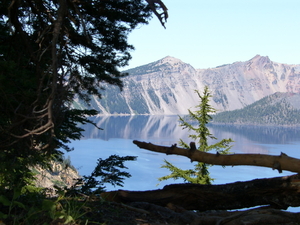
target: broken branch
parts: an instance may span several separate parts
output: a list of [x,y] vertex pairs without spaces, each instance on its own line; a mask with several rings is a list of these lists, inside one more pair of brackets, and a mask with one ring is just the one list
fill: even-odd
[[193,161],[203,162],[209,164],[226,166],[243,165],[258,166],[267,167],[278,170],[279,174],[284,170],[293,172],[300,173],[300,160],[292,157],[287,156],[285,153],[282,153],[278,156],[259,154],[228,154],[230,155],[215,154],[199,151],[193,151],[193,149],[189,149],[179,148],[174,145],[170,147],[155,145],[151,143],[142,142],[135,140],[132,142],[140,148],[152,151],[157,152],[168,154],[173,154],[178,155],[185,156],[189,158]]

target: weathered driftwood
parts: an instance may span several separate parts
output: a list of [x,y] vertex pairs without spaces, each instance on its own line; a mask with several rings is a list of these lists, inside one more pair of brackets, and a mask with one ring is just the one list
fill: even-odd
[[[267,155],[261,154],[230,154],[228,155],[214,154],[198,151],[194,148],[188,149],[180,148],[176,147],[176,144],[170,147],[155,145],[151,143],[142,142],[135,140],[132,142],[139,147],[148,150],[167,154],[173,154],[185,156],[191,159],[191,161],[197,161],[215,165],[232,165],[230,166],[239,165],[247,165],[267,167],[274,169],[277,169],[280,173],[285,170],[293,172],[300,173],[300,160],[292,157],[287,156],[286,154],[282,153],[278,156]],[[191,146],[195,146],[193,142],[191,142]]]
[[263,205],[269,205],[275,208],[285,209],[290,206],[300,206],[300,175],[294,175],[290,176],[264,179],[256,179],[251,181],[230,183],[222,185],[218,185],[182,184],[177,184],[167,185],[162,189],[147,191],[131,191],[121,190],[102,193],[102,197],[109,200],[126,203],[131,202],[146,202],[158,205],[165,206],[172,204],[188,210],[198,210],[202,211],[211,210],[221,210],[238,209]]
[[269,207],[259,207],[246,210],[239,211],[211,210],[213,211],[197,212],[184,210],[179,211],[175,209],[175,210],[169,207],[168,208],[148,203],[142,202],[129,203],[135,208],[136,208],[148,211],[147,215],[151,215],[153,217],[160,218],[160,223],[154,223],[157,224],[180,224],[203,225],[235,225],[239,224],[256,225],[268,224],[270,225],[287,224],[285,225],[299,224],[300,218],[300,213],[294,213],[282,211],[277,209],[273,209]]

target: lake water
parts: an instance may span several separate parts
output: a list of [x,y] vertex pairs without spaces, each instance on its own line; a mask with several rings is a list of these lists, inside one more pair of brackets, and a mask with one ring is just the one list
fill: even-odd
[[[70,156],[73,164],[79,171],[81,175],[89,175],[95,167],[98,158],[104,159],[113,154],[117,154],[121,156],[128,156],[126,155],[138,156],[136,161],[126,162],[132,177],[125,180],[124,187],[117,187],[107,186],[107,190],[121,189],[130,190],[151,190],[159,188],[163,188],[164,185],[172,183],[181,183],[181,180],[172,180],[159,182],[157,178],[169,174],[168,170],[160,168],[164,159],[183,169],[194,169],[193,165],[188,158],[181,156],[162,154],[140,149],[131,142],[134,140],[145,141],[160,145],[170,146],[182,139],[188,143],[191,141],[188,137],[189,133],[185,128],[183,131],[179,125],[177,116],[111,116],[107,117],[94,117],[92,121],[105,130],[100,130],[88,124],[85,128],[84,137],[79,141],[74,141],[69,145],[76,149],[66,155]],[[209,125],[210,130],[218,140],[226,138],[230,138],[234,140],[233,146],[230,152],[239,153],[258,153],[263,154],[278,155],[282,152],[292,157],[300,158],[300,128],[294,128],[267,127],[247,126],[231,126]],[[291,172],[285,171],[279,174],[277,170],[273,170],[269,168],[249,166],[240,166],[230,167],[214,166],[210,168],[211,177],[215,179],[214,184],[223,184],[238,181],[244,181],[258,178],[262,178],[291,175]]]

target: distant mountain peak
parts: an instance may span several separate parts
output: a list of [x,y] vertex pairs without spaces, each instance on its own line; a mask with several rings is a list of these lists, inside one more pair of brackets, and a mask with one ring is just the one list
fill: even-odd
[[175,68],[179,68],[182,66],[188,65],[191,67],[189,64],[185,63],[179,59],[176,58],[171,56],[167,56],[159,60],[134,68],[124,71],[128,73],[131,75],[131,76],[145,74],[152,73],[164,70],[166,70],[166,69],[171,71],[175,69]]
[[177,59],[175,57],[171,56],[167,56],[161,59],[162,60],[175,59]]
[[[237,62],[213,68],[205,69],[196,69],[191,65],[171,56],[167,56],[150,63],[125,71],[129,76],[124,78],[124,86],[122,94],[117,87],[115,91],[110,85],[106,90],[106,95],[102,100],[94,99],[93,107],[104,114],[150,114],[157,115],[162,114],[175,115],[187,114],[187,110],[200,103],[198,97],[194,90],[203,90],[204,86],[208,86],[212,94],[212,106],[219,111],[225,111],[239,109],[244,107],[264,97],[272,94],[276,92],[300,93],[299,89],[300,77],[300,65],[290,65],[272,62],[267,56],[257,55],[247,61]],[[294,97],[292,100],[294,105],[299,105],[300,98]]]
[[249,61],[261,63],[261,64],[270,63],[271,61],[268,56],[262,56],[258,54],[256,56],[249,60]]
[[129,75],[137,75],[143,73],[149,73],[155,71],[155,70],[163,65],[169,67],[177,67],[178,65],[187,64],[185,63],[179,59],[171,56],[167,56],[161,59],[141,66],[139,66],[125,71],[131,74]]
[[157,61],[159,64],[163,64],[168,63],[172,65],[179,63],[181,64],[184,63],[184,62],[177,58],[171,56],[167,56],[163,58],[162,59]]

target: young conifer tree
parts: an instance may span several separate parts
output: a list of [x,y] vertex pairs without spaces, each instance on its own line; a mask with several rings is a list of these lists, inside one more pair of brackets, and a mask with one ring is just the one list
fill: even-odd
[[[215,144],[209,145],[207,140],[212,139],[217,140],[217,138],[211,134],[207,126],[207,125],[212,119],[211,115],[217,111],[209,104],[209,98],[212,97],[207,86],[205,86],[202,96],[197,90],[195,91],[198,95],[200,99],[200,104],[196,106],[197,110],[193,112],[189,110],[189,114],[187,117],[183,117],[179,116],[180,126],[191,131],[190,138],[193,139],[198,146],[197,150],[201,151],[206,152],[214,150],[221,154],[228,154],[231,147],[230,144],[234,140],[230,139],[223,139]],[[159,178],[159,181],[167,180],[173,178],[174,180],[182,178],[185,182],[201,184],[210,184],[213,180],[210,176],[208,168],[212,165],[200,162],[194,165],[194,169],[183,170],[175,166],[171,163],[164,159],[165,164],[161,168],[166,168],[170,170],[172,174]],[[188,149],[191,147],[180,138],[179,144],[183,147]]]

